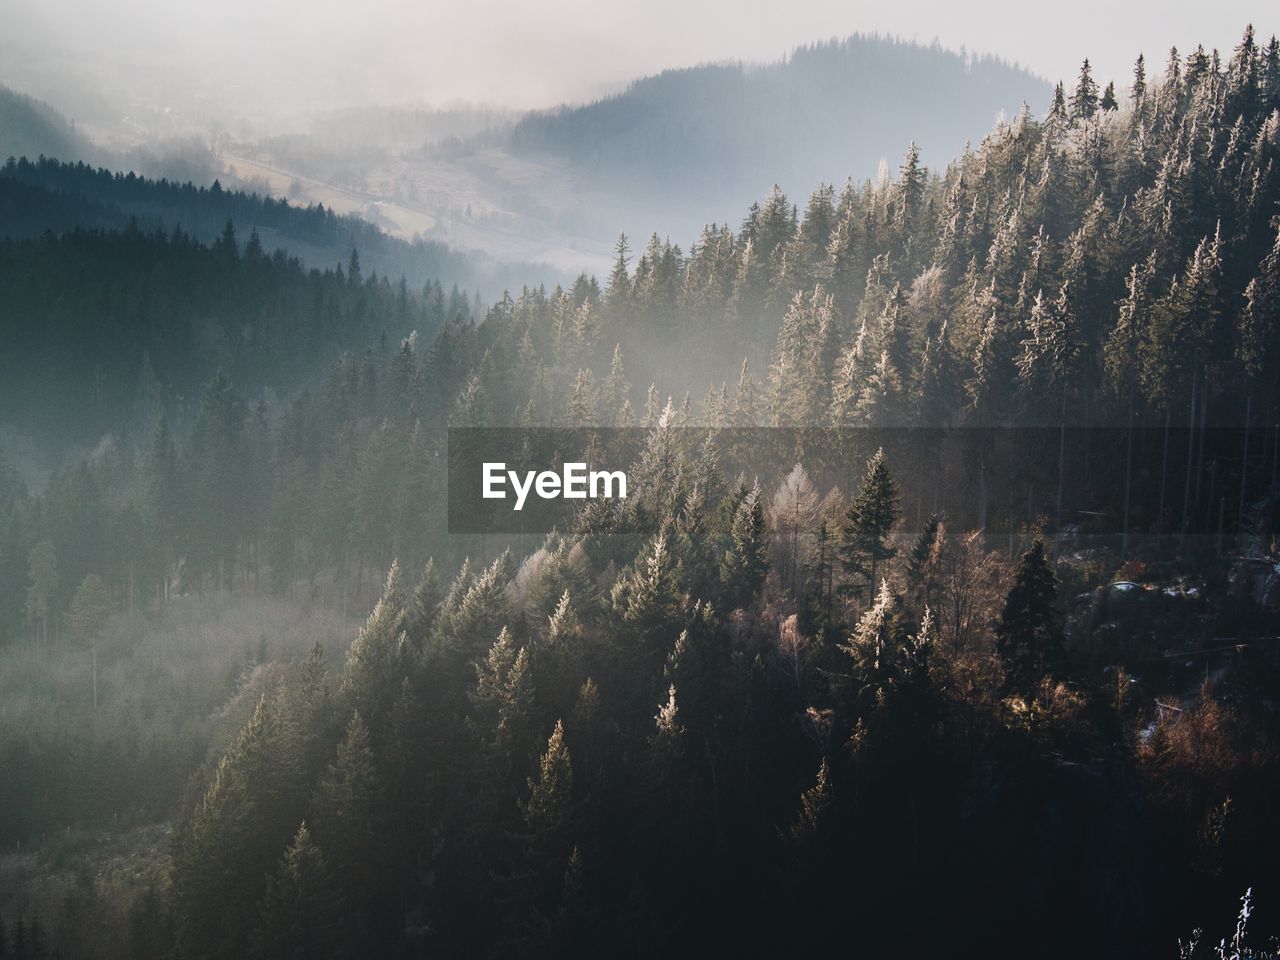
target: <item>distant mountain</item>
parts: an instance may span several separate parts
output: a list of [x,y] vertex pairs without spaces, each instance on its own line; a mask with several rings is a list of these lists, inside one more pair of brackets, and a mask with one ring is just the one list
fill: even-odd
[[84,137],[56,110],[44,102],[0,85],[0,162],[9,157],[56,157],[67,160],[88,159],[95,155],[92,144]]
[[[696,205],[699,212],[736,211],[777,183],[792,193],[805,195],[819,183],[872,176],[883,157],[893,166],[914,139],[927,163],[940,166],[967,140],[979,140],[1000,112],[1016,113],[1024,100],[1041,109],[1052,95],[1049,83],[1019,67],[989,56],[973,57],[944,49],[871,36],[855,36],[799,48],[784,60],[767,65],[715,64],[668,71],[632,83],[623,93],[588,104],[528,115],[508,134],[508,149],[520,156],[548,155],[569,161],[583,179],[605,194],[636,199],[661,196],[671,206]],[[654,225],[671,222],[655,214]]]

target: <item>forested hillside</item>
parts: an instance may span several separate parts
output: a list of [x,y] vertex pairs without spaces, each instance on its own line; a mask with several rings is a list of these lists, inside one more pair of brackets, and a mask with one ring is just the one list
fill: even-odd
[[549,154],[563,158],[604,194],[650,202],[685,229],[682,205],[713,213],[757,195],[774,182],[796,190],[855,171],[869,173],[913,138],[938,156],[949,156],[968,140],[980,138],[1001,110],[1013,114],[1022,102],[1042,102],[1050,90],[1044,81],[1013,65],[988,57],[970,57],[940,48],[875,36],[857,36],[799,47],[783,60],[762,65],[713,64],[668,71],[636,81],[617,95],[586,104],[531,114],[515,125],[507,139],[517,155]]
[[[174,431],[175,399],[161,396],[142,439],[109,443],[36,494],[0,469],[0,614],[11,657],[93,665],[93,679],[25,695],[0,730],[8,843],[147,824],[168,801],[174,833],[143,879],[86,879],[77,898],[14,894],[0,905],[71,956],[206,957],[798,955],[811,952],[914,955],[1172,956],[1201,927],[1200,957],[1231,927],[1246,888],[1261,906],[1240,943],[1277,934],[1280,753],[1276,475],[1280,462],[1280,44],[1249,31],[1231,52],[1173,50],[1160,70],[1138,58],[1128,89],[1097,85],[1088,64],[1035,115],[1028,106],[942,169],[927,169],[913,143],[894,177],[816,187],[802,206],[776,188],[734,225],[709,225],[687,252],[656,234],[634,248],[622,237],[610,276],[505,296],[481,314],[345,270],[320,274],[222,239],[207,249],[182,236],[82,231],[0,245],[1,300],[67,305],[67,317],[120,303],[121,364],[148,349],[157,369],[203,347],[159,320],[171,287],[129,286],[172,261],[212,298],[187,313],[223,317],[228,362],[185,374],[206,381],[189,430]],[[231,683],[220,735],[191,720],[159,755],[190,758],[191,780],[175,800],[178,762],[98,766],[90,749],[60,751],[56,777],[26,760],[25,711],[64,710],[99,744],[95,717],[112,716],[125,758],[149,755],[143,715],[160,708],[123,640],[97,654],[112,612],[165,625],[192,603],[299,600],[338,616],[373,608],[342,658],[268,637]],[[536,539],[446,534],[444,476],[449,426],[634,427],[646,433],[627,499],[584,509],[569,528]],[[899,460],[865,431],[982,430],[995,444],[1030,427],[1060,433],[1039,497],[985,460]],[[273,408],[252,403],[266,370],[290,370],[297,350],[348,347],[365,339]],[[1065,460],[1105,459],[1115,478],[1102,518],[1085,512]],[[782,428],[745,472],[727,426]],[[71,338],[29,327],[20,354],[57,357]],[[930,516],[922,476],[975,506]],[[141,805],[121,785],[141,768],[161,770],[163,785]],[[97,916],[101,943],[84,945],[77,917]],[[71,358],[81,379],[106,347]],[[100,789],[86,802],[76,787],[91,772]],[[0,680],[14,691],[25,674],[9,665]],[[99,701],[98,670],[116,677]]]
[[64,117],[46,103],[0,85],[0,159],[12,156],[55,156],[67,158],[86,159],[94,155],[93,146]]
[[141,230],[180,230],[202,243],[214,243],[230,220],[244,232],[258,231],[261,243],[269,252],[281,247],[308,266],[323,269],[345,262],[353,249],[358,250],[367,271],[406,281],[414,287],[438,281],[468,289],[500,289],[515,276],[537,269],[532,265],[499,264],[481,254],[457,252],[440,243],[419,239],[410,242],[387,235],[373,224],[354,215],[339,215],[319,204],[302,208],[283,199],[224,188],[216,179],[209,187],[112,171],[87,164],[18,153],[0,167],[0,237],[27,238],[52,230],[94,226],[124,228],[135,220]]
[[466,315],[471,303],[455,289],[448,303],[438,284],[411,291],[406,283],[363,273],[358,252],[351,251],[345,267],[310,271],[281,251],[269,255],[255,232],[240,243],[229,220],[218,239],[206,247],[181,230],[145,232],[132,223],[122,231],[76,230],[26,240],[0,241],[0,295],[8,305],[0,324],[8,348],[0,358],[0,392],[5,424],[38,436],[86,442],[117,428],[150,431],[161,411],[186,423],[194,414],[202,386],[220,370],[258,398],[265,387],[287,396],[347,350],[363,351],[366,344],[400,340],[414,330],[431,337],[449,310]]

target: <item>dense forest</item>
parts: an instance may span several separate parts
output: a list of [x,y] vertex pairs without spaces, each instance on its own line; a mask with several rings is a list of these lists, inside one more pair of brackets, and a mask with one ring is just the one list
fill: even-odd
[[[829,949],[911,955],[1176,956],[1244,953],[1277,932],[1280,771],[1277,472],[1280,456],[1280,44],[1248,29],[1234,51],[1171,51],[1161,71],[1138,58],[1127,90],[1096,84],[1088,61],[1038,117],[1026,106],[943,169],[927,169],[912,143],[895,176],[817,187],[801,207],[776,187],[736,225],[710,224],[687,251],[655,234],[634,250],[622,236],[610,276],[506,295],[488,308],[362,275],[357,261],[323,273],[265,251],[239,220],[208,247],[181,233],[94,224],[0,244],[9,343],[4,382],[30,424],[66,431],[68,417],[97,417],[98,448],[36,489],[0,463],[0,810],[0,843],[35,858],[77,857],[74,838],[103,832],[148,839],[146,869],[86,869],[66,887],[0,888],[1,942],[15,955],[207,957],[791,955]],[[627,500],[585,507],[564,530],[509,538],[447,534],[445,466],[449,427],[631,428],[643,436]],[[277,618],[217,650],[187,640],[203,674],[184,682],[165,647],[203,605],[288,604],[324,612],[312,645]],[[960,465],[876,439],[933,430],[1000,439],[1029,429],[1060,438],[1023,469],[1041,479],[1035,502],[975,446]],[[1109,470],[1103,518],[1091,517],[1074,478]],[[59,411],[40,409],[40,377],[78,384]],[[954,486],[959,507],[933,510],[921,478]],[[742,450],[730,428],[766,428],[774,439]],[[344,651],[331,637],[361,616]],[[41,177],[103,177],[51,166]]]
[[202,385],[219,370],[254,393],[267,386],[289,392],[344,351],[390,336],[397,340],[415,330],[432,336],[449,309],[468,314],[470,301],[455,288],[448,302],[438,283],[411,293],[406,283],[363,274],[358,252],[352,252],[344,269],[308,270],[280,250],[269,256],[254,232],[241,249],[230,221],[219,239],[207,247],[180,230],[144,232],[134,224],[121,231],[72,230],[23,241],[0,241],[0,294],[9,306],[2,329],[9,348],[0,360],[0,397],[13,424],[34,434],[93,439],[120,424],[120,415],[141,404],[144,419],[158,408],[185,419],[196,407]]
[[94,147],[66,119],[48,104],[0,84],[0,157],[19,156],[52,156],[88,158],[94,155]]
[[125,228],[134,222],[141,230],[178,230],[203,243],[215,243],[229,221],[260,234],[262,244],[269,252],[281,247],[310,267],[324,269],[346,261],[353,249],[359,250],[366,270],[420,285],[439,281],[469,289],[500,289],[522,270],[533,271],[533,265],[499,264],[479,253],[454,251],[444,244],[419,238],[409,242],[390,236],[360,217],[336,214],[320,204],[302,208],[286,200],[225,188],[216,179],[208,187],[161,178],[157,179],[42,156],[35,160],[11,156],[0,169],[0,238],[25,239],[78,227]]

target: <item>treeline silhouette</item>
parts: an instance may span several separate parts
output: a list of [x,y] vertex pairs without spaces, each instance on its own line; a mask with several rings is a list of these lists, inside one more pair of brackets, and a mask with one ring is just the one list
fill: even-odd
[[0,85],[0,157],[46,155],[85,159],[94,153],[92,146],[62,115],[47,103]]
[[135,220],[142,231],[179,229],[206,244],[216,240],[229,220],[245,231],[258,231],[267,249],[282,247],[311,267],[326,268],[345,261],[353,248],[359,251],[367,270],[418,285],[439,281],[471,290],[501,288],[520,267],[493,263],[484,254],[454,251],[443,243],[419,238],[409,242],[389,235],[370,222],[353,215],[340,215],[320,204],[303,207],[278,198],[224,188],[217,179],[209,186],[114,171],[79,161],[67,162],[45,156],[32,160],[20,154],[0,166],[0,236],[28,239],[49,230],[57,232],[76,227],[100,226],[122,229]]

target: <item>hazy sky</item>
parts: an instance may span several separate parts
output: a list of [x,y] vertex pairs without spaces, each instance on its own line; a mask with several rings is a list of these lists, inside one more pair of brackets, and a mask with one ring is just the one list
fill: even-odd
[[828,37],[875,31],[1002,55],[1053,79],[1072,74],[1081,57],[1090,56],[1102,77],[1126,78],[1137,51],[1162,64],[1170,43],[1181,48],[1198,41],[1230,49],[1249,20],[1266,36],[1280,28],[1277,3],[1258,0],[1139,0],[1077,0],[1049,3],[1020,0],[884,0],[874,3],[857,0],[441,0],[223,0],[212,4],[167,0],[0,0],[0,55],[0,80],[39,86],[74,72],[89,88],[136,93],[158,102],[181,91],[218,102],[314,105],[329,103],[486,101],[524,107],[591,97],[630,78],[668,67],[726,58],[774,60],[794,45]]

